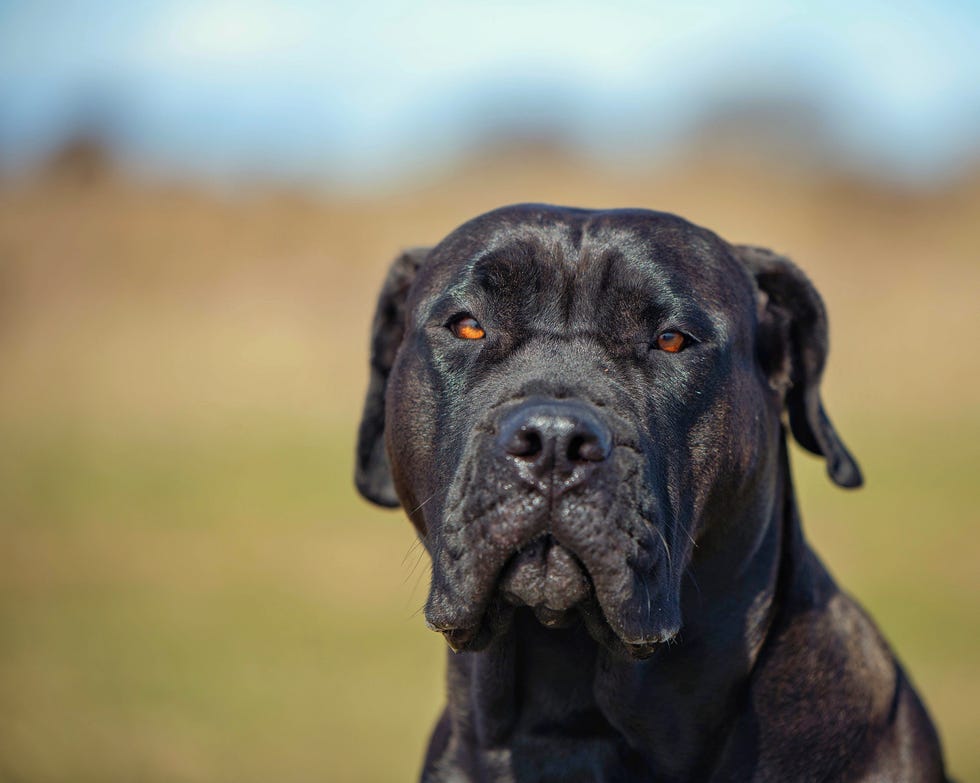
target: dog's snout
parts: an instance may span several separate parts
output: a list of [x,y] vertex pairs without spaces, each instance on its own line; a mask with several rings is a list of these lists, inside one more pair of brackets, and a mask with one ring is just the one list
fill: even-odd
[[552,472],[567,476],[606,460],[611,453],[612,439],[610,430],[587,404],[576,401],[557,400],[525,403],[510,411],[503,419],[499,430],[498,443],[505,454],[520,459],[536,477],[540,478]]

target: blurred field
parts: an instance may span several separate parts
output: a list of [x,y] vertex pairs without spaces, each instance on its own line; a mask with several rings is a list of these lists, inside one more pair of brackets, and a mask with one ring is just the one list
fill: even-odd
[[977,504],[980,357],[974,338],[980,326],[980,175],[931,191],[899,190],[829,172],[764,173],[703,159],[647,172],[605,172],[544,149],[484,160],[382,193],[353,196],[244,187],[234,194],[135,182],[105,171],[86,184],[57,172],[0,187],[0,781],[388,781],[413,779],[442,695],[442,643],[420,620],[428,569],[402,515],[373,509],[355,497],[351,484],[353,437],[366,377],[366,324],[387,261],[403,246],[432,242],[477,212],[505,203],[538,200],[589,206],[647,206],[676,212],[734,239],[786,251],[808,270],[829,304],[834,344],[824,394],[830,413],[864,468],[869,485],[855,494],[833,489],[819,462],[794,451],[804,517],[811,538],[841,582],[867,606],[896,646],[940,727],[952,772],[963,780],[980,779],[977,708],[980,703],[980,534]]

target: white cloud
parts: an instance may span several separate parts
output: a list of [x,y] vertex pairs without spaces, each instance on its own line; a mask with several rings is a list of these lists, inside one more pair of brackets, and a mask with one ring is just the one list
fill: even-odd
[[[315,36],[315,28],[311,25],[309,10],[284,4],[256,2],[230,2],[224,0],[172,5],[144,24],[142,36],[127,48],[138,58],[162,66],[170,65],[180,70],[190,67],[219,67],[252,66],[263,62],[288,60],[297,53],[308,53]],[[208,79],[210,74],[202,71],[199,78]]]

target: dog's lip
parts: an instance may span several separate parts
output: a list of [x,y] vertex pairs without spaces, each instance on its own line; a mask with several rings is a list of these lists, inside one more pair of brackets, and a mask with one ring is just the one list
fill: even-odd
[[481,649],[487,645],[496,633],[509,624],[510,618],[513,608],[504,604],[499,597],[493,597],[483,610],[475,615],[475,619],[464,624],[451,624],[434,622],[426,617],[426,627],[442,635],[454,653]]
[[680,629],[668,629],[648,637],[636,638],[623,637],[613,628],[598,602],[594,598],[579,607],[579,613],[590,635],[596,642],[610,650],[618,652],[622,656],[635,660],[642,660],[651,657],[665,644],[674,640]]
[[569,626],[576,620],[574,610],[558,610],[552,609],[546,606],[537,606],[532,609],[538,622],[547,628],[555,629]]
[[[444,564],[452,578],[444,572],[436,573],[425,608],[426,626],[442,634],[453,651],[478,651],[509,626],[515,608],[528,607],[545,628],[558,628],[582,620],[596,643],[634,659],[649,657],[660,645],[673,639],[680,627],[678,612],[658,606],[667,585],[645,584],[654,570],[664,567],[664,553],[655,544],[641,548],[639,555],[648,561],[619,563],[614,552],[586,550],[579,554],[586,541],[567,541],[555,534],[567,535],[569,531],[558,531],[551,525],[506,554],[501,541],[479,539],[485,549],[470,548],[468,565],[472,569],[465,581],[458,578],[463,572],[452,558]],[[551,569],[548,553],[559,553],[563,568]],[[526,568],[515,573],[514,568],[525,554],[532,554]],[[651,596],[659,599],[651,612]],[[475,551],[483,551],[483,557],[475,558]],[[645,596],[643,607],[636,601]],[[639,581],[629,582],[640,573]]]
[[631,657],[641,659],[649,657],[664,644],[668,643],[674,640],[678,632],[673,630],[669,630],[650,638],[644,639],[632,640],[620,639],[620,641]]
[[440,627],[431,623],[427,619],[426,626],[431,630],[442,634],[450,648],[457,653],[467,648],[474,640],[478,632],[480,625],[467,628],[460,628]]
[[477,649],[492,636],[494,631],[506,624],[514,608],[526,606],[534,613],[540,623],[547,628],[562,628],[578,620],[576,608],[594,595],[594,586],[586,568],[575,556],[546,533],[539,536],[511,555],[489,585],[484,605],[451,620],[426,615],[427,628],[441,634],[454,652]]
[[592,595],[594,588],[586,568],[573,552],[563,546],[548,532],[539,536],[508,559],[497,578],[494,590],[513,606],[528,606],[534,609],[542,623],[550,627],[558,624],[561,616]]
[[[648,638],[628,639],[621,638],[609,623],[594,596],[568,610],[553,610],[543,606],[529,607],[543,627],[554,629],[566,627],[578,621],[582,622],[596,642],[614,650],[618,650],[627,657],[636,660],[646,659],[654,655],[663,644],[671,642],[678,634],[678,629],[672,629]],[[490,640],[494,632],[494,623],[489,620],[489,610],[482,613],[475,624],[462,627],[442,626],[426,621],[426,627],[441,634],[450,648],[455,653],[482,649]],[[516,608],[508,603],[505,615]]]
[[[670,628],[649,636],[633,638],[621,636],[609,621],[596,595],[593,591],[583,600],[566,610],[557,610],[544,606],[525,606],[545,628],[555,629],[568,627],[580,621],[595,641],[602,646],[628,659],[643,660],[651,657],[665,644],[675,639],[679,632],[679,628]],[[441,634],[450,648],[454,653],[478,651],[487,646],[495,635],[509,625],[514,611],[519,608],[506,598],[499,590],[495,588],[486,608],[475,615],[476,619],[464,625],[451,625],[434,623],[426,619],[427,628]]]

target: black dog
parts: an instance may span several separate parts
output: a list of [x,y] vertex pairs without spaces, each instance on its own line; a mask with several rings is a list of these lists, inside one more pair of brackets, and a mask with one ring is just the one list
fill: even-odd
[[937,736],[914,690],[872,622],[834,583],[804,539],[794,499],[782,415],[801,446],[825,457],[831,480],[846,488],[860,485],[861,473],[825,414],[818,391],[828,348],[825,309],[815,289],[793,263],[766,250],[728,244],[710,232],[669,214],[638,210],[592,211],[527,204],[496,210],[464,224],[433,249],[411,251],[396,260],[383,287],[373,327],[370,385],[359,437],[356,481],[368,500],[406,509],[432,559],[432,582],[424,616],[458,654],[449,655],[448,704],[432,736],[422,775],[424,781],[940,781],[945,778]]

